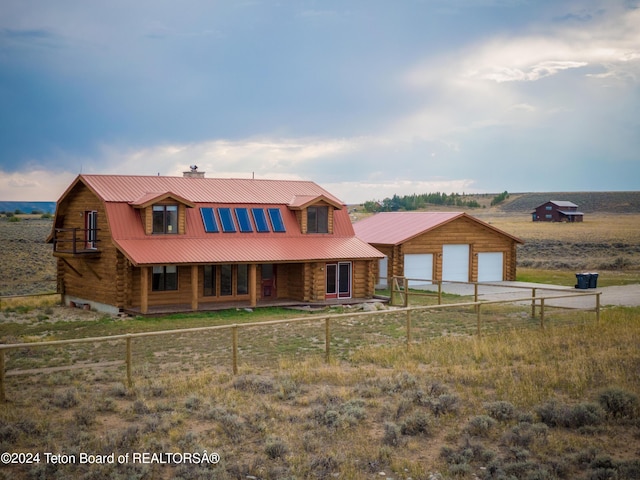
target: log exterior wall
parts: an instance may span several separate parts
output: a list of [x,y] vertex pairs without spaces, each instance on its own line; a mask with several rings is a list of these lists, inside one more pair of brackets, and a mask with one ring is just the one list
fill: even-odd
[[111,241],[111,236],[103,203],[83,183],[78,183],[74,189],[68,194],[58,207],[57,215],[64,218],[63,228],[72,228],[85,229],[85,211],[97,211],[97,249],[100,253],[99,257],[78,255],[74,257],[58,258],[58,288],[60,293],[110,305],[118,305],[120,296],[117,290],[117,282],[113,281],[119,277],[119,252]]
[[503,275],[505,280],[516,280],[516,251],[517,243],[509,236],[503,235],[472,220],[462,217],[435,229],[418,236],[402,244],[393,246],[374,244],[372,245],[388,257],[388,277],[404,275],[404,254],[433,254],[434,274],[434,280],[442,280],[442,261],[443,245],[450,244],[470,244],[470,262],[469,269],[471,282],[477,281],[478,275],[478,253],[503,252]]

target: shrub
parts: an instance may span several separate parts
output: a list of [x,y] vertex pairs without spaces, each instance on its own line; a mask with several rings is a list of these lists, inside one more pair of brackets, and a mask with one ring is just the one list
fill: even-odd
[[74,387],[63,392],[59,392],[54,395],[51,401],[54,406],[61,408],[71,408],[75,406],[79,403],[78,398],[77,391]]
[[426,403],[429,407],[434,415],[437,416],[444,415],[450,413],[455,413],[459,410],[460,406],[460,402],[458,396],[454,394],[442,394],[435,398],[429,398]]
[[300,387],[298,383],[294,380],[289,378],[281,379],[278,391],[276,395],[279,400],[290,400],[294,399],[300,391]]
[[137,414],[138,415],[144,415],[150,413],[150,409],[143,400],[137,400],[133,403],[132,407],[133,413]]
[[21,221],[21,219],[20,217],[12,216],[7,220],[10,222],[16,223]]
[[83,426],[89,426],[95,423],[96,415],[95,410],[87,408],[82,408],[74,413],[74,419],[77,424]]
[[496,401],[484,405],[486,411],[489,416],[499,421],[507,421],[511,420],[515,417],[516,413],[516,409],[510,402],[504,401]]
[[536,410],[542,422],[551,427],[579,428],[598,424],[602,421],[604,414],[602,410],[597,404],[589,403],[582,403],[571,407],[552,401],[536,408]]
[[235,389],[245,391],[262,394],[269,394],[275,391],[273,380],[269,377],[256,375],[242,375],[235,378],[232,384]]
[[278,438],[271,438],[266,441],[265,447],[265,452],[269,458],[273,459],[282,458],[288,454],[288,448],[286,444],[282,439]]
[[15,443],[20,433],[19,430],[12,425],[6,424],[0,424],[0,442]]
[[465,431],[471,435],[475,436],[486,437],[489,433],[492,428],[497,422],[493,418],[486,415],[480,415],[472,418],[465,427]]
[[632,419],[637,416],[639,409],[639,404],[638,397],[634,394],[618,388],[612,388],[604,391],[598,396],[599,403],[602,407],[611,417],[623,419]]
[[431,418],[424,412],[416,412],[403,421],[400,427],[401,433],[405,435],[415,436],[416,435],[423,435],[427,436],[431,434],[432,426]]
[[399,426],[394,423],[386,422],[384,426],[384,433],[382,441],[384,445],[395,446],[399,446],[401,443],[401,431]]
[[320,424],[332,428],[343,428],[356,425],[367,416],[364,407],[364,401],[357,399],[345,402],[340,405],[336,405],[331,401],[326,406],[316,408],[312,414],[313,418]]
[[199,409],[202,403],[202,401],[199,396],[192,395],[187,398],[185,402],[185,408],[190,411],[197,410]]

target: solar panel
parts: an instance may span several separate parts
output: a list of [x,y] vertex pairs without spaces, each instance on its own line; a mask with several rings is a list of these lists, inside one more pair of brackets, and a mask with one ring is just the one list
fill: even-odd
[[218,208],[218,212],[222,226],[223,232],[235,232],[236,230],[230,208]]
[[264,210],[261,208],[252,208],[252,212],[255,225],[258,232],[270,232],[269,227]]
[[284,232],[286,231],[279,207],[277,208],[269,208],[268,211],[272,226],[274,232]]
[[235,208],[235,213],[239,228],[241,232],[252,232],[253,230],[249,217],[247,208]]
[[215,233],[219,232],[218,226],[212,208],[204,207],[199,209],[200,210],[204,226],[205,232],[210,233]]

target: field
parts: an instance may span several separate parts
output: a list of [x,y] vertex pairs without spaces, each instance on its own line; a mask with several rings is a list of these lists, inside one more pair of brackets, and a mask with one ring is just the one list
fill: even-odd
[[[19,350],[6,353],[6,371],[45,368],[43,373],[7,377],[7,403],[0,407],[0,453],[11,453],[0,464],[0,479],[71,478],[96,479],[294,479],[542,479],[640,479],[640,308],[607,308],[597,323],[592,312],[557,310],[548,312],[544,331],[526,307],[508,306],[483,309],[483,336],[477,337],[474,311],[462,308],[446,313],[413,314],[413,346],[405,348],[405,315],[390,311],[374,318],[356,317],[348,310],[332,326],[332,361],[324,363],[324,327],[317,314],[276,309],[231,311],[160,318],[120,318],[28,300],[5,301],[0,309],[0,343],[32,342],[283,319],[306,315],[310,322],[239,329],[240,374],[231,375],[229,332],[156,337],[133,341],[134,385],[127,387],[124,367],[108,364],[125,357],[124,341]],[[598,270],[604,284],[640,283],[640,213],[590,214],[583,224],[533,224],[528,216],[499,209],[469,212],[526,241],[518,250],[520,277],[571,284],[577,270]],[[45,241],[52,221],[26,216],[19,223],[0,219],[0,247],[3,251],[2,295],[55,291],[55,262]],[[100,361],[95,368],[62,370],[58,367]],[[221,455],[218,463],[203,462],[203,451]]]

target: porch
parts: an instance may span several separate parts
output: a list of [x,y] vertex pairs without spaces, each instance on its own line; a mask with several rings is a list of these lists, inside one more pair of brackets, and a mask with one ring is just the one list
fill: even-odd
[[152,317],[183,313],[201,313],[219,311],[231,309],[249,309],[273,307],[309,309],[319,309],[329,307],[344,305],[354,305],[366,303],[375,303],[388,302],[388,299],[375,298],[365,299],[344,298],[342,299],[328,299],[316,302],[302,302],[298,300],[286,299],[260,300],[253,307],[249,300],[241,301],[215,302],[199,303],[197,309],[193,309],[191,304],[153,305],[148,306],[144,314],[140,306],[136,307],[124,308],[122,312],[129,315]]

